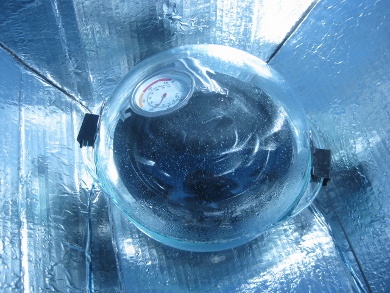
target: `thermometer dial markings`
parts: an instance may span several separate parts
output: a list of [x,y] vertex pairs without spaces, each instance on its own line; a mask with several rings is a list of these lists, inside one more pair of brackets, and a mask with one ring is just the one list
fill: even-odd
[[156,80],[151,83],[146,87],[144,89],[140,95],[138,102],[139,107],[142,108],[143,108],[143,97],[147,90],[155,84],[159,82],[169,81],[173,80],[170,78],[161,78]]
[[190,75],[183,72],[168,71],[166,72],[161,72],[142,81],[137,85],[132,95],[131,106],[135,113],[146,116],[156,116],[169,113],[182,107],[187,103],[187,100],[191,95],[193,91],[193,86],[194,82]]

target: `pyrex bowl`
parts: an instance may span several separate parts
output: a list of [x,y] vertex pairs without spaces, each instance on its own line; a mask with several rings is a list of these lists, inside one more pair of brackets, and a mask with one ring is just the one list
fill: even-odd
[[311,179],[311,145],[317,143],[309,128],[303,111],[286,82],[268,65],[250,54],[228,47],[213,45],[193,45],[175,48],[155,55],[135,66],[122,80],[102,108],[100,124],[94,149],[87,150],[86,157],[93,161],[99,183],[112,200],[137,227],[151,237],[165,244],[182,249],[196,251],[212,251],[230,248],[247,242],[281,221],[297,213],[311,202],[321,186],[321,182]]

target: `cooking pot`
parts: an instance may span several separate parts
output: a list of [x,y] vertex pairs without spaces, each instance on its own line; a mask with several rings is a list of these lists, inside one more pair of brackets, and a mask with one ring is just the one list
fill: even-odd
[[82,149],[86,163],[103,190],[128,218],[142,231],[158,241],[177,248],[194,251],[213,251],[227,249],[247,242],[284,220],[296,214],[311,203],[321,186],[329,180],[330,150],[324,150],[318,136],[309,125],[302,108],[287,84],[279,74],[264,62],[245,52],[228,47],[216,45],[192,45],[179,47],[157,54],[141,62],[125,75],[111,96],[103,104],[99,115],[86,115],[78,139],[81,146],[94,146]]

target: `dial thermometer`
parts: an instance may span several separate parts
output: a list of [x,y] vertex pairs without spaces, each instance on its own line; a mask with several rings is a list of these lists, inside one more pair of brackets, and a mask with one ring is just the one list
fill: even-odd
[[171,71],[167,72],[161,72],[145,79],[138,84],[133,92],[131,99],[131,109],[138,114],[145,116],[155,116],[167,114],[182,107],[187,103],[189,98],[191,97],[194,90],[194,81],[192,77],[186,73],[181,71]]

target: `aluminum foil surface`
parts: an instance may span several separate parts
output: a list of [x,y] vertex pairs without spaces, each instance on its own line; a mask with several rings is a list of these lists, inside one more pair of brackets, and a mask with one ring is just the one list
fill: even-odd
[[113,1],[56,0],[50,1],[33,0],[29,1],[1,1],[0,6],[0,39],[2,43],[51,81],[95,109],[99,107],[101,102],[111,93],[121,78],[136,64],[147,57],[162,50],[185,44],[211,43],[231,46],[251,53],[267,61],[276,49],[302,20],[315,3],[313,0],[290,1],[286,0],[251,0],[247,1],[229,0],[167,0]]
[[[1,1],[0,6],[0,251],[0,291],[35,292],[189,292],[390,292],[390,254],[389,145],[390,124],[389,103],[390,83],[388,71],[390,64],[390,2],[386,0],[370,1],[303,0],[297,1],[279,0],[241,1],[219,0],[135,1],[28,0],[24,1]],[[157,52],[176,46],[198,43],[211,43],[227,45],[249,52],[269,63],[280,72],[298,94],[313,125],[324,137],[328,147],[333,150],[333,178],[326,190],[321,192],[315,204],[301,214],[244,246],[216,253],[192,253],[165,247],[141,233],[125,219],[98,189],[84,167],[76,138],[84,112],[97,112],[103,100],[109,96],[122,76],[140,61]]]
[[323,217],[314,209],[306,210],[298,216],[288,221],[283,225],[265,233],[254,241],[236,248],[223,251],[205,253],[187,252],[168,247],[158,243],[140,232],[112,206],[112,214],[114,225],[115,242],[120,252],[118,260],[122,269],[123,285],[126,292],[353,292],[360,289],[342,259]]
[[[77,102],[72,100],[22,66],[8,53],[0,48],[0,121],[1,125],[0,154],[1,160],[0,167],[0,292],[84,292],[89,288],[94,273],[104,288],[108,283],[112,293],[118,284],[114,255],[104,251],[105,241],[111,243],[110,234],[107,230],[108,224],[107,209],[101,209],[103,200],[92,188],[93,184],[92,179],[84,168],[76,140],[78,129],[86,109]],[[98,275],[107,267],[111,268],[107,273]],[[105,260],[95,257],[105,254]],[[92,261],[96,258],[102,261]]]
[[390,290],[390,199],[389,195],[390,185],[388,178],[390,170],[389,146],[390,142],[390,114],[389,110],[390,92],[390,77],[388,73],[390,66],[389,50],[390,46],[390,19],[389,1],[363,1],[358,5],[351,1],[321,1],[293,35],[269,63],[282,73],[297,92],[310,119],[324,136],[329,146],[333,151],[333,180],[324,196],[318,198],[324,208],[331,217],[335,226],[340,225],[339,234],[344,233],[363,276],[364,281],[371,292],[386,292]]

